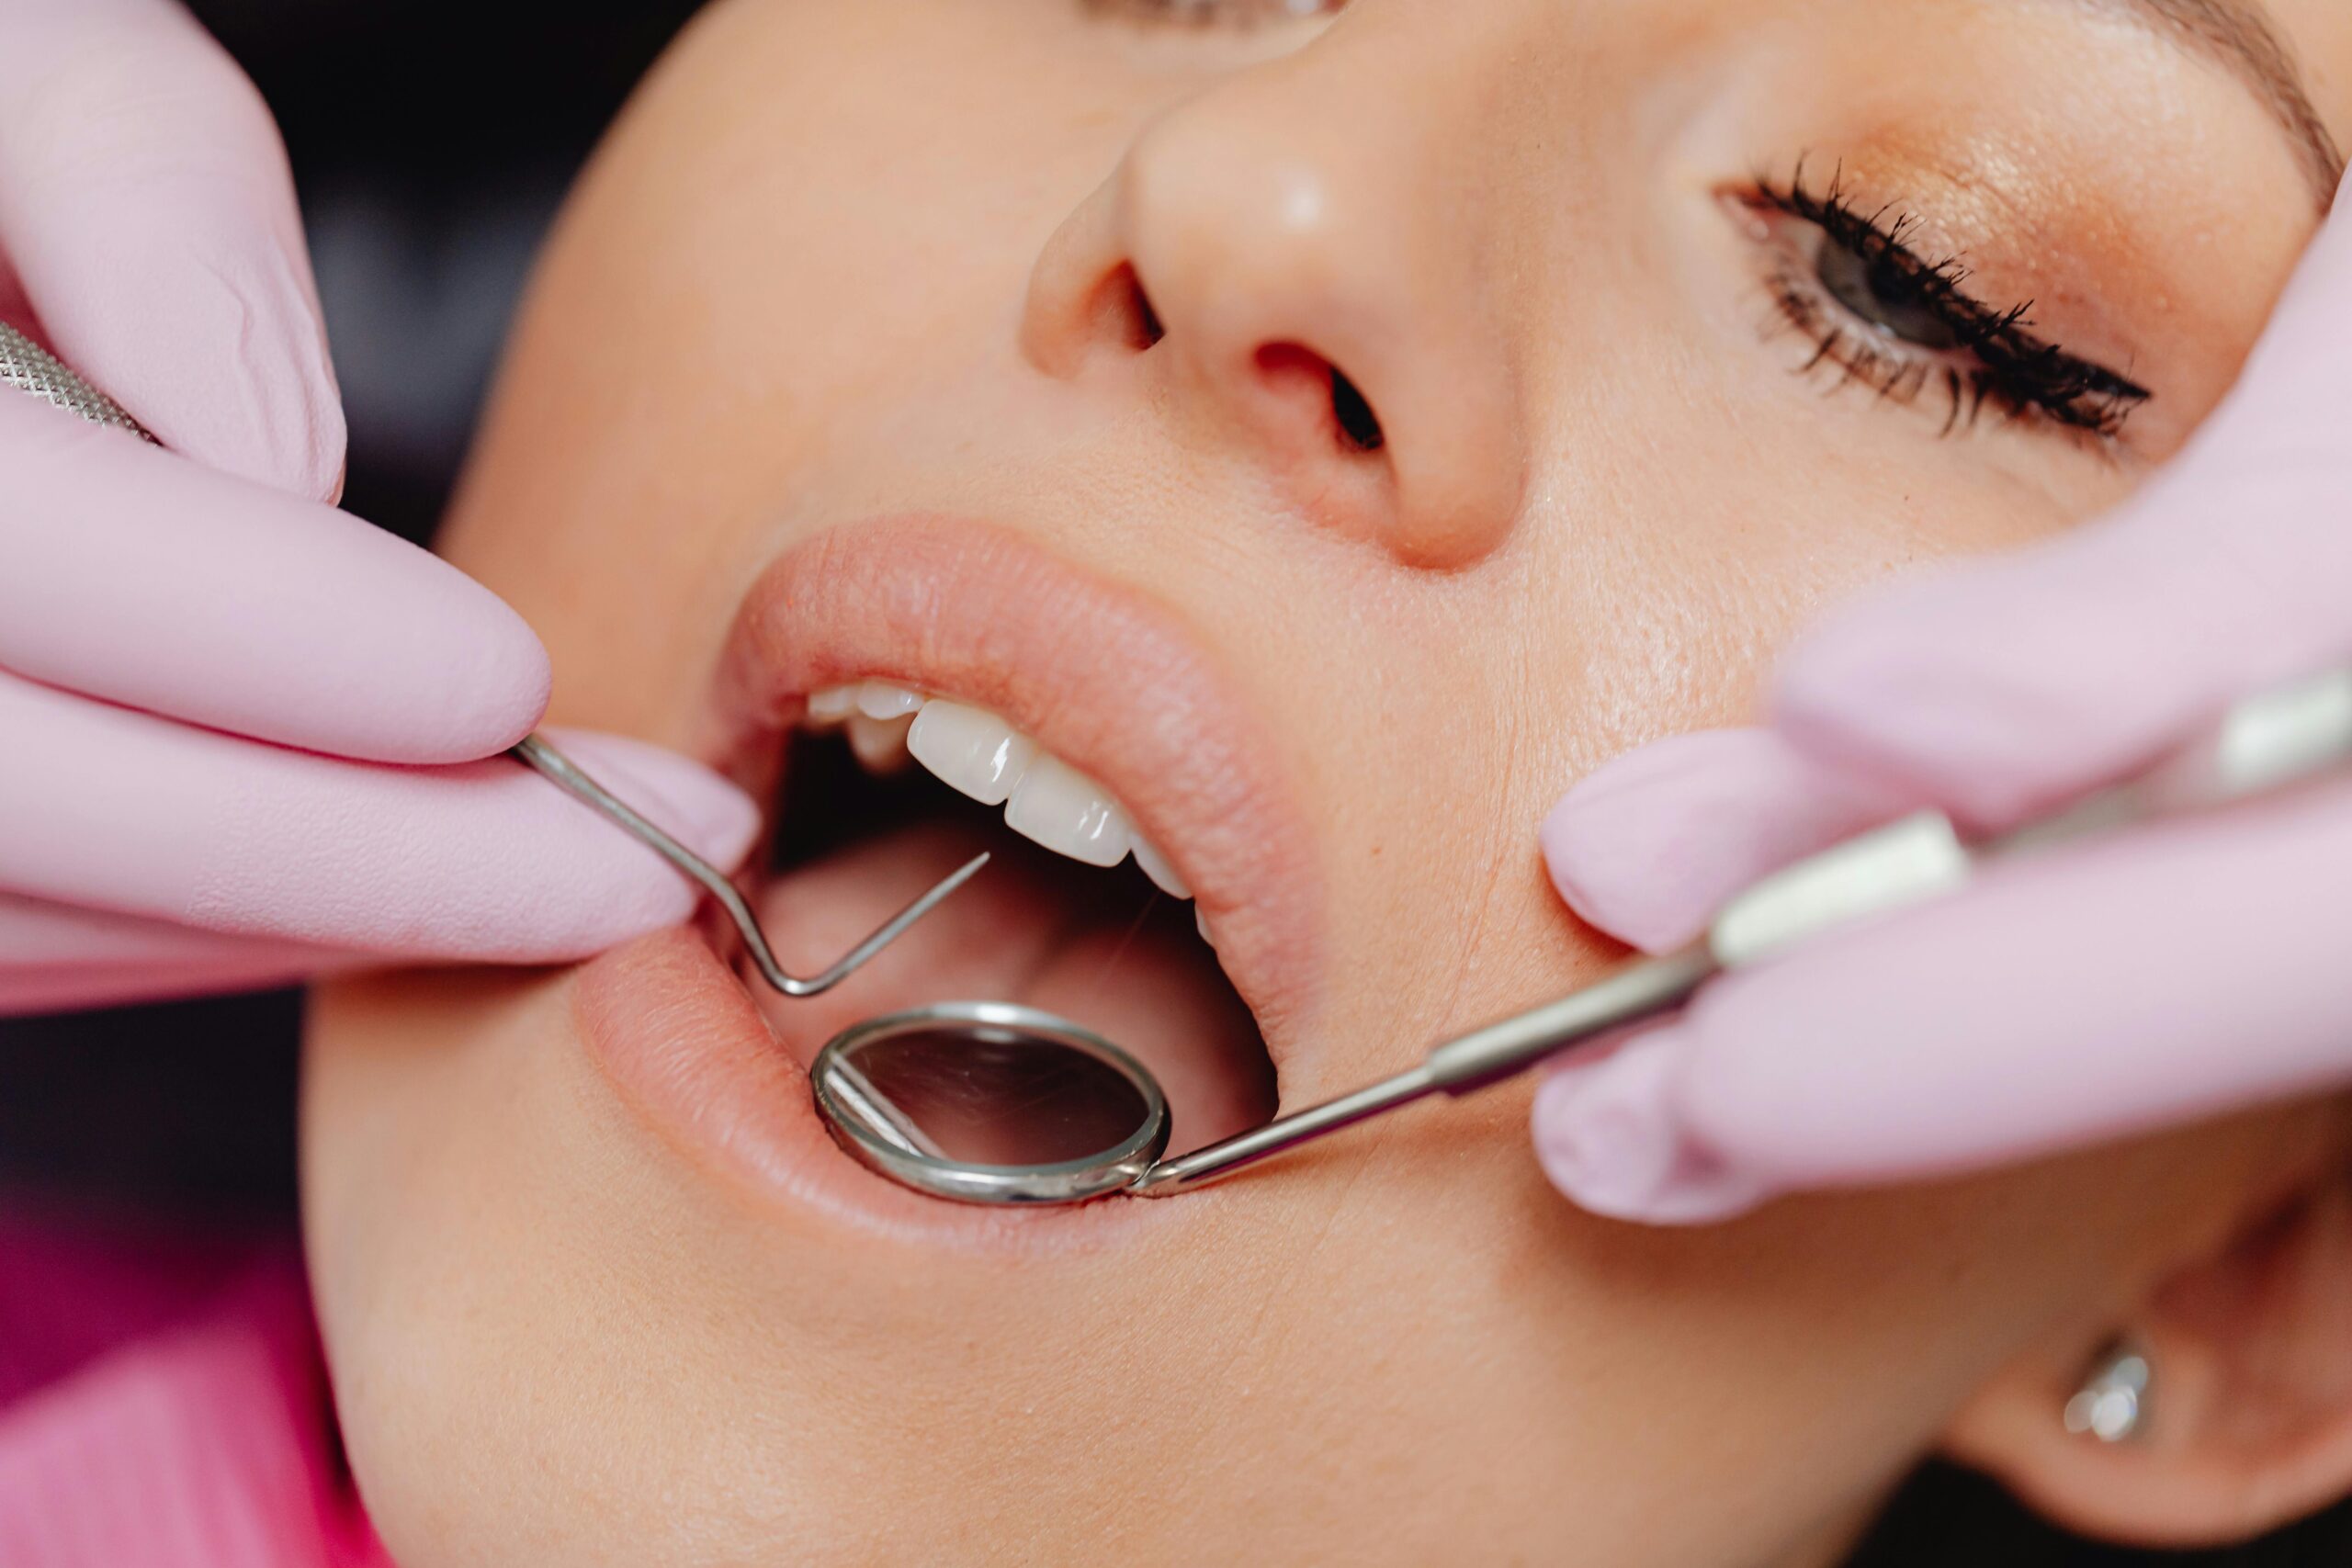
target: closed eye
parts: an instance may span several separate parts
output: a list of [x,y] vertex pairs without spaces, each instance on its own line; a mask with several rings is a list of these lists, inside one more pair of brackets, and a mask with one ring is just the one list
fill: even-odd
[[1955,257],[1931,261],[1909,243],[1915,222],[1890,207],[1866,212],[1850,200],[1837,176],[1818,194],[1805,186],[1802,163],[1784,186],[1762,177],[1731,197],[1760,220],[1769,286],[1781,320],[1801,331],[1815,345],[1801,371],[1835,374],[1838,385],[1861,384],[1887,401],[1909,406],[1935,397],[1944,402],[1943,434],[1974,427],[1988,406],[2012,423],[2039,425],[2112,444],[2133,412],[2154,397],[2151,389],[2121,373],[2072,353],[2033,330],[2031,301],[1999,308],[1969,292],[1969,270]]

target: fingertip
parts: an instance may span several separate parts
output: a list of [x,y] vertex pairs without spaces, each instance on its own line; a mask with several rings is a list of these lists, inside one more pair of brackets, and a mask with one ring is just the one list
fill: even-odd
[[550,728],[547,738],[563,753],[624,801],[723,872],[739,867],[759,836],[763,825],[761,809],[752,798],[718,773],[680,754],[645,741],[601,732]]
[[[596,818],[586,823],[598,853],[573,860],[569,872],[578,884],[562,911],[550,910],[546,920],[521,922],[526,936],[500,955],[514,961],[574,961],[691,919],[705,895],[698,885],[614,823]],[[573,763],[627,805],[725,874],[741,864],[762,830],[761,812],[749,796],[710,770],[650,743],[598,732],[550,728],[545,737]],[[554,784],[534,777],[530,784],[560,805]]]
[[458,574],[465,596],[479,598],[466,614],[474,622],[467,646],[474,649],[469,667],[452,681],[451,723],[434,746],[442,754],[428,761],[463,761],[503,752],[538,727],[552,695],[552,666],[544,645],[526,622],[502,599],[469,578]]
[[2203,590],[2247,570],[2202,547],[2185,547],[2148,531],[2151,522],[2168,525],[2177,502],[2158,488],[2116,514],[2021,555],[1937,570],[1895,584],[1836,614],[1782,659],[1771,701],[1772,724],[1809,755],[1915,807],[1937,806],[1971,829],[1994,831],[2018,824],[2147,762],[2212,712],[2215,677],[2243,669],[2255,637],[2217,645],[2210,633],[2222,613],[2199,602]]
[[553,677],[548,654],[531,626],[497,594],[440,558],[352,518],[336,517],[362,530],[368,555],[378,557],[377,599],[353,618],[338,654],[372,690],[362,702],[336,701],[337,682],[321,682],[287,713],[311,738],[300,742],[338,754],[409,765],[440,765],[475,761],[504,751],[537,728],[549,703]]
[[0,400],[0,442],[13,491],[49,526],[0,535],[0,663],[51,684],[248,738],[349,759],[409,765],[451,764],[494,755],[528,732],[544,710],[552,682],[547,654],[527,624],[498,596],[446,561],[356,517],[216,472],[26,400]]
[[55,6],[51,25],[12,32],[23,89],[0,108],[0,197],[11,268],[57,355],[133,413],[169,447],[204,465],[312,501],[339,493],[346,432],[288,160],[270,109],[226,51],[176,5]]
[[1583,1208],[1615,1216],[1654,1186],[1663,1172],[1663,1145],[1669,1137],[1638,1088],[1629,1096],[1612,1057],[1565,1066],[1547,1074],[1536,1090],[1531,1111],[1531,1130],[1538,1160],[1555,1188]]
[[1942,750],[1945,731],[1966,725],[1948,682],[1948,665],[1921,655],[1920,640],[1912,634],[1923,620],[1940,623],[1941,582],[1914,580],[1891,584],[1875,596],[1838,610],[1785,652],[1778,661],[1770,698],[1770,722],[1813,757],[1880,778],[1891,787],[1917,794],[1935,772],[1915,753]]
[[1680,1031],[1672,1023],[1633,1037],[1607,1055],[1577,1061],[1553,1071],[1537,1090],[1531,1121],[1538,1160],[1554,1187],[1582,1209],[1603,1217],[1649,1224],[1694,1224],[1726,1221],[1758,1205],[1768,1195],[1758,1183],[1713,1156],[1682,1127],[1676,1105],[1676,1083],[1686,1044]]
[[1656,953],[1681,946],[1701,933],[1725,900],[1755,879],[1864,825],[1875,814],[1874,797],[1802,755],[1771,730],[1724,729],[1671,737],[1614,761],[1572,788],[1547,818],[1540,834],[1548,870],[1564,900],[1587,921],[1637,948]]
[[42,299],[43,315],[62,356],[135,414],[166,448],[216,469],[308,500],[333,502],[341,494],[346,459],[347,428],[323,327],[305,264],[258,214],[230,213],[196,202],[168,202],[181,210],[164,231],[140,233],[137,271],[123,266],[104,288],[76,288],[62,305]]
[[1598,774],[1564,796],[1544,821],[1538,837],[1555,891],[1578,918],[1619,941],[1646,952],[1661,952],[1679,943],[1702,924],[1702,899],[1682,879],[1666,869],[1664,849],[1657,841],[1652,805],[1636,797],[1614,793]]

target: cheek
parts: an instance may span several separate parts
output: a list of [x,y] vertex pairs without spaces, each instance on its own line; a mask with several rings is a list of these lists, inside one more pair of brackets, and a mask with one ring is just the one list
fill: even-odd
[[[1646,427],[1624,413],[1584,426],[1584,446],[1556,454],[1510,546],[1470,572],[1399,583],[1333,566],[1291,597],[1330,615],[1259,615],[1257,667],[1286,671],[1281,704],[1318,799],[1330,803],[1335,958],[1328,1059],[1283,1068],[1287,1090],[1329,1092],[1399,1065],[1443,1033],[1522,1008],[1590,976],[1616,954],[1566,914],[1543,874],[1534,829],[1562,792],[1609,760],[1668,734],[1756,721],[1777,655],[1826,611],[1903,570],[2022,546],[2066,528],[2077,512],[2047,495],[1987,476],[1966,454],[1901,432],[1899,412],[1813,406],[1735,412],[1728,378],[1722,408]],[[1682,393],[1662,385],[1626,389],[1668,407]],[[1311,698],[1297,688],[1312,671],[1325,682]]]
[[1544,1189],[1523,1146],[1523,1097],[1510,1092],[1414,1113],[1202,1197],[1170,1201],[1166,1224],[1081,1255],[1010,1262],[854,1237],[714,1188],[619,1111],[569,1035],[562,981],[405,979],[332,987],[315,1010],[305,1110],[306,1212],[322,1319],[356,1473],[386,1541],[403,1562],[938,1561],[961,1556],[978,1529],[1037,1560],[1309,1560],[1339,1551],[1442,1562],[1469,1507],[1499,1554],[1626,1562],[1686,1530],[1689,1560],[1719,1562],[1786,1521],[1675,1506],[1691,1486],[1734,1485],[1758,1506],[1819,1495],[1826,1476],[1860,1495],[1924,1445],[1973,1386],[2052,1325],[2109,1311],[2162,1251],[2210,1228],[2282,1141],[2275,1117],[1963,1185],[1787,1205],[1713,1233],[1655,1233],[1582,1218]]
[[[777,515],[808,490],[812,457],[897,428],[909,403],[1010,349],[1011,321],[1038,250],[1176,82],[1139,91],[1116,73],[1091,71],[1059,40],[1076,12],[1060,0],[1020,0],[1057,26],[1010,25],[989,6],[877,0],[869,5],[725,5],[705,14],[649,81],[573,194],[536,278],[467,479],[440,539],[441,551],[514,604],[548,641],[559,672],[558,717],[673,740],[683,694],[695,695],[741,593],[767,556],[791,540]],[[912,441],[892,452],[893,468],[924,458]]]

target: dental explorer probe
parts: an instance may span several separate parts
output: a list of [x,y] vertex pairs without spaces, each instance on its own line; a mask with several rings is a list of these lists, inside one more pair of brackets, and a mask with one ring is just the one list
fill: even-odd
[[983,851],[884,922],[826,969],[807,979],[791,976],[778,963],[752,910],[732,880],[615,796],[536,733],[516,743],[508,752],[631,833],[705,889],[733,923],[764,981],[786,997],[805,998],[820,994],[848,977],[983,868],[991,857]]
[[2158,765],[2053,816],[1998,836],[1972,840],[1940,812],[1925,811],[1838,844],[1755,884],[1723,906],[1705,935],[1679,952],[1632,963],[1571,995],[1436,1045],[1415,1066],[1352,1092],[1174,1158],[1161,1157],[1170,1132],[1165,1094],[1138,1058],[1066,1019],[1011,1003],[937,1002],[851,1025],[820,1050],[809,1071],[819,1111],[846,1150],[890,1180],[934,1197],[991,1205],[1071,1203],[1118,1193],[1160,1196],[1187,1190],[1438,1092],[1458,1097],[1519,1074],[1571,1047],[1680,1006],[1713,975],[1770,958],[1847,925],[1926,902],[1965,886],[1980,865],[2139,824],[2245,800],[2352,771],[2352,667],[2344,667],[2242,700],[2208,736]]
[[[778,963],[753,912],[730,878],[613,795],[537,734],[517,742],[507,754],[525,763],[642,842],[704,889],[731,920],[763,980],[786,998],[813,998],[846,979],[978,872],[990,859],[987,852],[977,855],[897,913],[825,969],[808,978],[792,976]],[[0,321],[0,386],[10,387],[92,423],[121,430],[153,445],[162,445],[125,409],[19,331]]]
[[1714,975],[1771,957],[1831,930],[1956,892],[1979,865],[2192,811],[2217,808],[2301,784],[2352,767],[2352,666],[2271,688],[2235,704],[2209,735],[2134,778],[2098,792],[2050,818],[1972,844],[1940,811],[1924,811],[1843,842],[1758,882],[1723,907],[1704,936],[1680,951],[1633,964],[1567,997],[1439,1044],[1416,1066],[1358,1090],[1145,1169],[1127,1190],[1158,1196],[1188,1190],[1378,1114],[1439,1092],[1458,1097],[1513,1076],[1576,1044],[1677,1008]]

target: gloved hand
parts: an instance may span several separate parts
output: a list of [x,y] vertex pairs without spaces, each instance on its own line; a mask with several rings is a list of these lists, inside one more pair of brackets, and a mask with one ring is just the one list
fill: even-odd
[[[235,987],[292,977],[366,953],[527,962],[578,956],[688,913],[694,890],[650,852],[517,763],[487,759],[530,729],[545,705],[550,675],[537,637],[500,600],[441,561],[337,510],[343,423],[284,155],[266,107],[223,51],[168,0],[0,0],[0,315],[29,326],[159,435],[165,453],[0,387],[0,1013]],[[732,864],[756,831],[756,809],[732,787],[684,760],[625,740],[563,737],[580,762],[715,861]]]
[[[2352,1081],[2352,996],[2342,943],[2352,924],[2352,786],[2340,783],[1989,871],[1964,892],[1711,982],[1681,1015],[1609,1056],[1559,1069],[1540,1089],[1533,1118],[1537,1151],[1556,1186],[1589,1210],[1655,1224],[1711,1222],[1789,1190],[1889,1182],[2004,1163]],[[2161,758],[2250,692],[2352,660],[2352,218],[2336,217],[2319,239],[2238,387],[2183,455],[2117,514],[2025,554],[1904,581],[1834,617],[1781,665],[1767,728],[1684,736],[1630,755],[1577,785],[1546,821],[1543,841],[1555,885],[1579,915],[1641,948],[1664,951],[1697,934],[1719,903],[1766,872],[1869,826],[1930,806],[1975,830],[2008,827]]]

